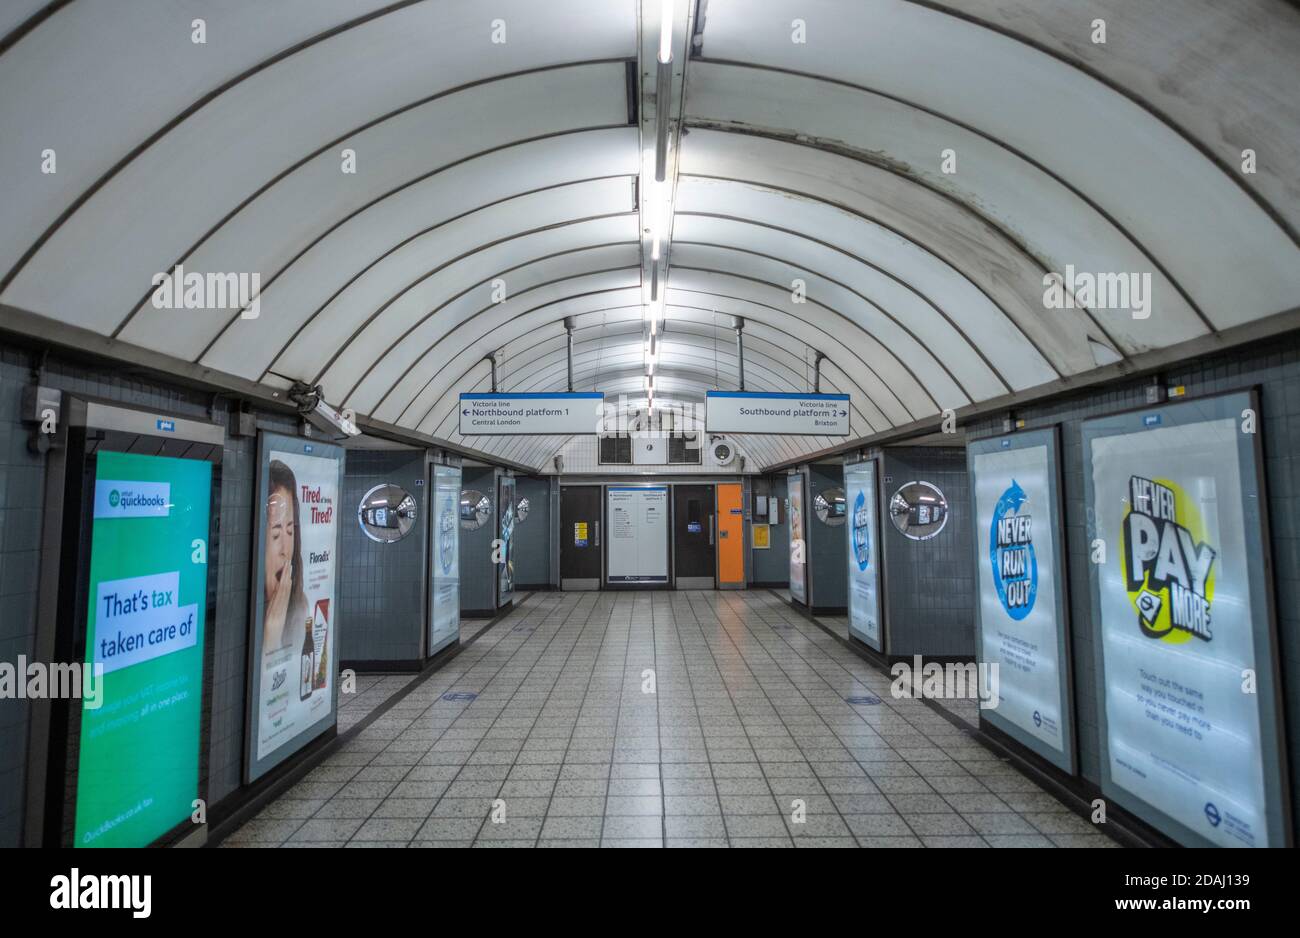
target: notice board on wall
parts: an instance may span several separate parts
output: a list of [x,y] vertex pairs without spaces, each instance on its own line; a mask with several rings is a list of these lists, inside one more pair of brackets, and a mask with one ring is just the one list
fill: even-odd
[[653,486],[611,486],[606,489],[608,526],[607,545],[607,583],[668,583],[668,550],[669,532],[668,487],[664,485]]
[[1284,846],[1288,844],[1286,769],[1270,579],[1264,485],[1260,469],[1259,406],[1255,392],[1245,391],[1131,411],[1086,421],[1082,427],[1086,502],[1094,562],[1089,564],[1098,666],[1102,792],[1182,844],[1201,846]]

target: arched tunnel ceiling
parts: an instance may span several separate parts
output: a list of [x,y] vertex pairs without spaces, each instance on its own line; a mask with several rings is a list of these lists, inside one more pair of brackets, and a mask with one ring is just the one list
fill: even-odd
[[[296,380],[321,384],[330,401],[379,422],[529,467],[548,467],[562,437],[460,438],[455,396],[491,388],[486,354],[498,355],[501,391],[547,391],[567,388],[565,317],[575,317],[575,387],[643,401],[647,253],[642,154],[654,145],[654,45],[660,0],[415,0],[122,0],[14,0],[0,14],[0,161],[6,184],[0,240],[0,303],[30,333],[51,320],[109,355],[137,348],[210,374],[281,392]],[[1300,13],[1285,0],[1136,4],[1119,0],[672,0],[675,16],[673,210],[656,394],[691,404],[740,380],[731,317],[745,320],[745,379],[748,390],[807,391],[820,354],[822,390],[851,394],[853,438],[868,438],[966,408],[1034,395],[1263,320],[1292,319],[1299,291]],[[155,276],[181,263],[190,271],[257,273],[262,290],[255,319],[232,309],[157,309],[150,300]],[[1066,270],[1150,274],[1150,317],[1110,308],[1045,309],[1044,275]],[[785,464],[844,442],[827,438],[752,436],[737,440],[758,467]],[[1089,39],[1096,18],[1107,20],[1106,44]],[[207,43],[191,42],[193,19],[204,18]],[[39,172],[47,150],[57,154],[57,173]],[[1256,152],[1256,172],[1242,173],[1243,150]],[[345,150],[355,153],[356,173],[341,171]],[[628,62],[641,79],[629,101]]]

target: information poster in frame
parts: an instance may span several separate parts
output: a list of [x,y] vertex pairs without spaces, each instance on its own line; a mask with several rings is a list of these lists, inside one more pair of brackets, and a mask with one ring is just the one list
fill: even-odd
[[1259,405],[1254,391],[1242,391],[1129,411],[1083,423],[1082,456],[1092,558],[1090,565],[1103,794],[1184,846],[1289,846],[1290,822],[1261,451]]
[[335,725],[337,710],[338,557],[344,449],[332,444],[266,432],[259,436],[259,466],[251,623],[246,781],[255,781]]
[[973,537],[977,575],[976,646],[978,664],[997,670],[996,705],[980,709],[981,718],[1070,775],[1076,772],[1073,703],[1059,477],[1059,447],[1056,427],[971,442],[967,450],[974,509]]
[[848,521],[845,527],[847,539],[848,587],[847,591],[850,633],[877,651],[884,652],[884,631],[882,627],[882,608],[880,582],[880,543],[878,521],[877,463],[874,458],[845,466],[844,470]]

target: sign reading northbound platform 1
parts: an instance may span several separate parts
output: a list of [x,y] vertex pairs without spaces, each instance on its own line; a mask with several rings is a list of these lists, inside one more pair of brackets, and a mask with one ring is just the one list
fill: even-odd
[[848,436],[850,432],[850,397],[846,394],[814,394],[708,391],[706,401],[706,432],[831,436]]
[[557,435],[596,434],[603,411],[603,392],[583,392],[578,393],[503,393],[461,394],[459,400],[459,429],[462,436],[483,435]]

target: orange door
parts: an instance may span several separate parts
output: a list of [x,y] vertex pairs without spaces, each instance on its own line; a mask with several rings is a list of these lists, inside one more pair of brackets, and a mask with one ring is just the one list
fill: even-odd
[[718,529],[717,553],[718,559],[718,584],[720,588],[743,587],[745,582],[744,565],[744,550],[745,546],[743,504],[743,485],[738,483],[721,483],[716,486]]

